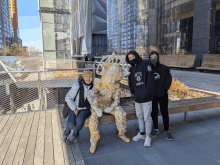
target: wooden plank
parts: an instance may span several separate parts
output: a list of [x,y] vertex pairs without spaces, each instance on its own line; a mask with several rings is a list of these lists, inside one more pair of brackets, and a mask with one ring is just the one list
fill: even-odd
[[0,125],[1,123],[1,122],[5,116],[6,115],[0,115]]
[[17,129],[15,133],[11,143],[8,150],[3,163],[2,165],[7,165],[12,164],[13,160],[14,159],[17,148],[22,134],[24,129],[25,124],[27,120],[28,113],[24,113],[22,116],[22,117],[20,121]]
[[178,57],[176,65],[179,66],[183,66],[185,62],[186,59],[185,58],[183,55],[178,55]]
[[213,70],[219,71],[220,70],[220,66],[219,68],[205,67],[195,67],[198,69]]
[[39,121],[39,117],[40,111],[36,112],[35,113],[32,125],[30,132],[30,133],[27,146],[26,151],[24,158],[23,164],[26,165],[33,165],[34,163],[34,157],[36,142],[38,127]]
[[164,59],[163,65],[164,64],[165,65],[169,65],[171,58],[171,56],[167,55],[166,55]]
[[[74,159],[72,151],[71,146],[66,144],[67,143],[62,143],[63,150],[65,162],[65,165],[76,165],[75,163],[75,159]],[[65,123],[63,122],[65,122],[63,117],[62,116],[61,111],[58,110],[57,112],[59,127],[60,133],[60,137],[64,136],[63,135],[63,130],[62,126],[63,127]]]
[[16,120],[14,120],[6,136],[5,137],[5,138],[0,148],[0,163],[1,165],[4,159],[8,149],[10,145],[12,139],[17,128],[19,123],[22,116],[22,114],[17,114],[16,116]]
[[45,133],[45,149],[44,160],[44,164],[49,165],[54,165],[54,159],[53,152],[54,152],[53,148],[53,144],[52,129],[52,115],[51,111],[46,111],[46,118]]
[[189,66],[178,66],[168,65],[168,67],[172,67],[181,68],[192,68]]
[[59,129],[58,121],[58,117],[56,111],[58,110],[53,110],[52,113],[52,118],[53,134],[53,138],[54,154],[55,164],[58,165],[65,165],[64,161],[64,157],[62,147],[60,134]]
[[[9,118],[10,119],[6,120],[6,122],[3,128],[0,133],[0,145],[1,147],[3,140],[4,142],[5,137],[7,134],[16,116],[17,115],[9,115],[8,114]],[[6,119],[8,118],[4,118]]]
[[[191,99],[185,100],[173,101],[169,101],[168,106],[169,110],[169,114],[172,114],[186,112],[204,109],[212,108],[220,106],[220,97],[218,94],[217,96],[200,98]],[[126,116],[127,120],[132,120],[137,119],[134,105],[129,106],[123,107],[123,108],[127,114]],[[115,123],[115,120],[113,115],[105,115],[105,114],[99,119],[99,123],[102,124]],[[87,119],[85,123],[85,127],[88,127],[88,124],[89,120]],[[158,115],[161,115],[160,110]]]
[[186,66],[193,67],[194,66],[195,58],[196,60],[196,55],[186,55],[185,67]]
[[29,114],[27,118],[27,122],[26,120],[25,126],[23,131],[22,136],[19,143],[15,156],[14,160],[13,161],[13,165],[23,164],[23,161],[25,153],[28,140],[30,132],[31,127],[32,125],[34,114],[36,112],[33,112],[29,113]]
[[201,66],[204,67],[208,67],[206,66],[211,67],[212,66],[215,58],[215,55],[204,55],[203,58]]
[[178,56],[174,55],[172,55],[171,54],[170,59],[169,65],[176,65],[177,64]]
[[159,58],[161,64],[165,63],[164,62],[164,57],[165,59],[164,55],[160,55]]
[[34,164],[37,165],[43,165],[44,163],[44,135],[45,131],[44,133],[45,127],[45,111],[41,111],[40,114],[39,124],[38,129],[37,135],[36,146],[34,160]]
[[10,115],[5,115],[5,116],[2,120],[0,124],[0,135],[3,136],[2,134],[2,130],[10,117]]
[[203,104],[194,105],[183,107],[178,107],[170,109],[169,110],[169,114],[176,113],[188,112],[197,110],[201,110],[206,109],[218,107],[220,106],[220,101],[216,102],[211,102]]
[[220,62],[213,62],[213,66],[212,67],[216,68],[220,68]]

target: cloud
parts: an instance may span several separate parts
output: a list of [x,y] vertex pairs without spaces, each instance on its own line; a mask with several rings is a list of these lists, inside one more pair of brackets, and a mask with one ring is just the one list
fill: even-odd
[[20,29],[20,37],[22,40],[23,47],[24,46],[34,46],[41,51],[43,50],[42,43],[42,31],[40,26],[39,28],[25,29]]

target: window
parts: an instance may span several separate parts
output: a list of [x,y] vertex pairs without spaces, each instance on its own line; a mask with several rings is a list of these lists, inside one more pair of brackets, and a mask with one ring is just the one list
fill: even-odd
[[175,22],[173,20],[172,24],[172,28],[171,32],[175,32],[176,31],[175,28]]
[[180,21],[176,21],[176,32],[180,32]]
[[167,26],[167,33],[170,33],[170,23],[168,23]]

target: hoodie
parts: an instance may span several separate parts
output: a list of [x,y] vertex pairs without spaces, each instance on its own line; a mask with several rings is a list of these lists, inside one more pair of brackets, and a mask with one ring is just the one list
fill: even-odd
[[152,64],[151,64],[155,79],[154,92],[154,96],[160,97],[164,96],[164,95],[169,89],[171,85],[172,81],[172,77],[170,71],[170,70],[167,66],[160,63],[159,60],[159,55],[156,51],[152,51],[149,55],[149,59],[152,54],[156,54],[158,58],[158,60],[156,64],[156,66],[155,66]]
[[[129,86],[131,94],[134,94],[135,102],[140,103],[148,102],[153,100],[153,90],[155,81],[151,66],[150,65],[149,61],[146,61],[142,59],[136,51],[129,51],[126,55],[126,62],[131,65],[132,65],[129,71],[130,73],[128,77]],[[128,58],[129,53],[130,54],[132,54],[135,56],[136,60],[135,59],[135,64],[132,64]]]

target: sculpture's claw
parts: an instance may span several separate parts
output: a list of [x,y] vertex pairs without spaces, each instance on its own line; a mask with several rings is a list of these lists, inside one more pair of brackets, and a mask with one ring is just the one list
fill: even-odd
[[129,143],[130,141],[131,140],[127,137],[126,137],[124,133],[119,132],[118,137],[119,135],[119,139],[120,138],[125,142]]

